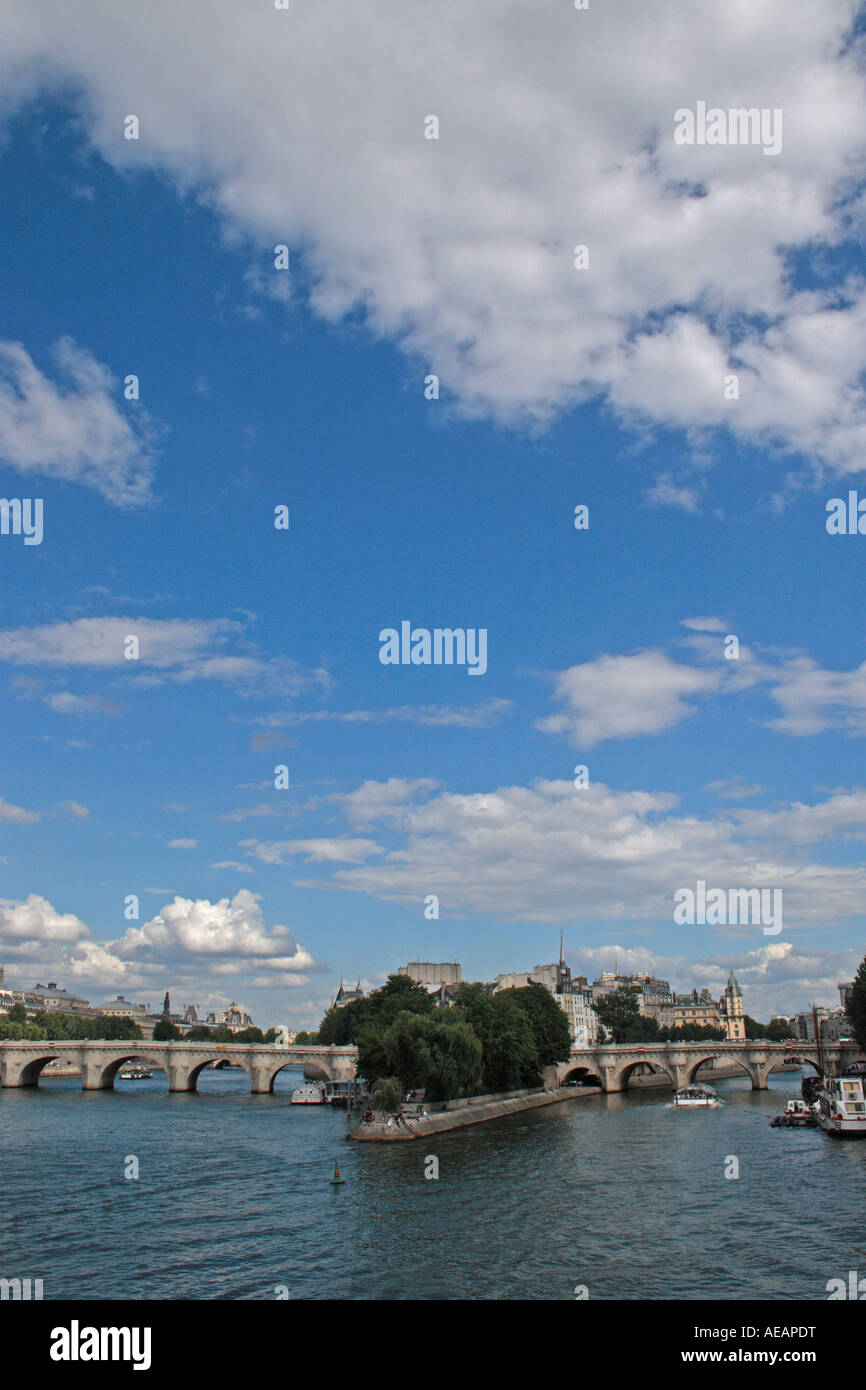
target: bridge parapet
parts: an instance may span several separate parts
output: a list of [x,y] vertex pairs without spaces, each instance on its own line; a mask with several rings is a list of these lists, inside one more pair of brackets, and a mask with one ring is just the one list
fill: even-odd
[[[749,1076],[753,1089],[767,1089],[769,1074],[781,1067],[785,1059],[793,1057],[810,1063],[819,1071],[818,1049],[816,1043],[800,1042],[776,1043],[756,1041],[725,1041],[688,1043],[603,1044],[587,1049],[573,1049],[568,1061],[556,1066],[556,1080],[559,1085],[567,1076],[583,1074],[597,1076],[605,1093],[616,1093],[627,1089],[630,1076],[640,1064],[649,1064],[667,1074],[674,1090],[692,1082],[700,1066],[711,1059],[723,1064],[736,1064]],[[866,1061],[866,1052],[855,1043],[822,1044],[823,1060],[827,1071],[837,1073],[854,1061]]]
[[314,1067],[328,1080],[349,1080],[356,1074],[357,1050],[353,1047],[283,1046],[255,1044],[220,1044],[173,1042],[153,1042],[142,1039],[121,1041],[40,1041],[0,1042],[0,1086],[13,1088],[37,1085],[42,1068],[52,1059],[63,1059],[81,1072],[83,1090],[112,1089],[119,1068],[133,1057],[143,1057],[166,1072],[171,1092],[195,1090],[198,1074],[210,1063],[224,1059],[238,1062],[248,1073],[253,1093],[271,1092],[277,1073],[290,1064]]

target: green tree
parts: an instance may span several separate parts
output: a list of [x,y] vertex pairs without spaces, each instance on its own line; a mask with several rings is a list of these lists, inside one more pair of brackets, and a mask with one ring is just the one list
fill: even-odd
[[319,1036],[318,1032],[302,1031],[296,1033],[295,1041],[295,1045],[316,1045],[319,1041]]
[[376,1082],[386,1076],[397,1077],[402,1093],[412,1089],[424,1089],[430,1100],[450,1099],[472,1092],[480,1082],[482,1071],[482,1046],[472,1029],[462,1018],[449,1018],[447,1012],[435,1017],[406,1010],[398,1013],[391,1024],[380,1032],[372,1027],[366,1030],[359,1041],[359,1072],[370,1082]]
[[765,1036],[772,1041],[785,1041],[791,1039],[795,1039],[796,1035],[789,1023],[780,1019],[773,1019],[767,1026]]
[[860,965],[856,974],[846,1010],[852,1022],[855,1039],[861,1047],[866,1048],[866,957]]
[[388,1027],[398,1013],[406,1011],[430,1015],[436,1009],[436,1002],[424,987],[405,975],[391,974],[382,987],[364,998],[352,1001],[343,1007],[328,1009],[317,1032],[321,1045],[349,1045],[358,1043],[361,1033],[371,1025],[383,1029]]
[[600,1021],[616,1043],[624,1041],[623,1035],[639,1016],[638,988],[634,986],[625,986],[601,995],[595,1002],[594,1007]]
[[461,1017],[470,1026],[482,1045],[483,1061],[482,1089],[486,1092],[510,1090],[538,1084],[540,1073],[537,1044],[527,1013],[511,990],[495,991],[492,985],[479,982],[463,982],[455,992],[454,1016]]
[[512,991],[503,991],[494,994],[491,1004],[491,1029],[483,1043],[484,1069],[484,1090],[492,1093],[539,1085],[541,1069],[539,1050],[528,1012],[514,996]]
[[568,1059],[571,1049],[571,1037],[566,1015],[549,991],[542,985],[535,984],[508,992],[524,1011],[532,1031],[538,1056],[538,1067],[542,1068]]
[[23,1004],[17,1002],[5,1014],[6,1019],[12,1022],[23,1024],[26,1022],[26,1010]]
[[371,1092],[370,1101],[371,1107],[376,1111],[391,1113],[395,1113],[400,1110],[403,1094],[399,1078],[391,1076],[379,1079]]
[[179,1029],[168,1019],[160,1018],[154,1027],[153,1036],[153,1041],[171,1041],[179,1039],[181,1035]]

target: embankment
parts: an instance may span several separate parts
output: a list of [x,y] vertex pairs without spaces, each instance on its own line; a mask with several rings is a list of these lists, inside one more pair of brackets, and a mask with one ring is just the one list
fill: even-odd
[[572,1101],[601,1094],[600,1087],[563,1087],[547,1091],[524,1093],[501,1098],[485,1097],[474,1097],[448,1108],[420,1117],[415,1115],[401,1116],[399,1123],[395,1120],[389,1125],[385,1122],[359,1123],[350,1131],[348,1138],[363,1141],[395,1142],[411,1140],[500,1118],[513,1114],[565,1101]]

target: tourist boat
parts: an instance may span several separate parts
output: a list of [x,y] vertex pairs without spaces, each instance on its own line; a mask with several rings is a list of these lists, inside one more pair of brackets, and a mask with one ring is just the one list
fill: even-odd
[[325,1103],[325,1089],[323,1083],[317,1082],[306,1082],[292,1092],[291,1099],[291,1104],[320,1105]]
[[119,1074],[119,1079],[124,1080],[129,1080],[152,1079],[152,1073],[147,1067],[137,1064],[125,1067]]
[[828,1133],[840,1135],[853,1135],[866,1137],[866,1096],[864,1092],[864,1077],[860,1075],[847,1075],[839,1077],[825,1077],[822,1087],[818,1094],[815,1112],[818,1125]]
[[775,1116],[771,1122],[771,1127],[812,1127],[817,1123],[812,1107],[806,1100],[799,1098],[790,1098],[786,1103],[784,1111],[781,1115]]
[[702,1084],[693,1084],[676,1090],[674,1098],[674,1105],[691,1107],[698,1106],[716,1106],[720,1103],[716,1092],[712,1087]]

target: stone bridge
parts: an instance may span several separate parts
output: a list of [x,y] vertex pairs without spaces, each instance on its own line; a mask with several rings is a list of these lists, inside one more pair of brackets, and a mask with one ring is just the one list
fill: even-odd
[[[667,1075],[674,1089],[690,1084],[702,1064],[712,1060],[721,1065],[736,1064],[748,1075],[754,1090],[766,1090],[770,1073],[780,1069],[787,1058],[808,1063],[819,1073],[818,1049],[814,1043],[718,1042],[688,1043],[607,1044],[587,1049],[573,1049],[568,1062],[556,1066],[556,1084],[568,1078],[587,1079],[592,1076],[607,1094],[628,1090],[629,1078],[637,1066],[647,1064]],[[866,1052],[855,1043],[823,1043],[822,1048],[825,1072],[837,1074],[854,1061],[866,1061]]]
[[117,1071],[133,1057],[142,1058],[167,1073],[169,1092],[194,1091],[199,1074],[210,1063],[225,1060],[240,1064],[249,1075],[253,1094],[272,1092],[275,1077],[286,1065],[303,1066],[306,1075],[334,1081],[349,1080],[355,1076],[357,1053],[355,1047],[283,1046],[263,1044],[221,1044],[128,1040],[124,1041],[0,1041],[0,1087],[37,1086],[42,1069],[52,1060],[62,1060],[81,1071],[83,1090],[112,1089]]

